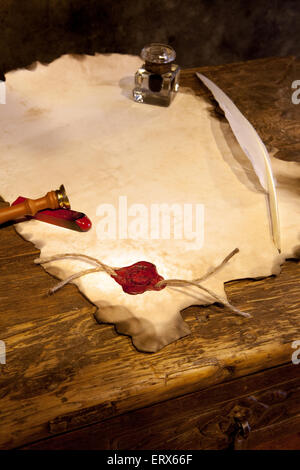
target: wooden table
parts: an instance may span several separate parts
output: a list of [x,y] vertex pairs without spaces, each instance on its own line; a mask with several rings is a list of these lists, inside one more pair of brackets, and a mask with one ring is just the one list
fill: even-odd
[[[230,301],[242,310],[245,304],[254,317],[248,320],[225,313],[219,305],[187,308],[182,314],[193,333],[154,354],[145,354],[136,351],[128,337],[117,334],[112,325],[99,324],[94,320],[95,307],[77,291],[75,286],[69,286],[49,297],[46,292],[57,281],[32,262],[40,254],[31,243],[20,238],[11,225],[0,230],[0,339],[5,341],[7,350],[6,364],[0,365],[0,448],[61,449],[168,449],[241,448],[268,448],[268,441],[293,434],[294,447],[299,446],[300,432],[300,365],[291,364],[292,342],[300,339],[300,263],[292,259],[284,263],[280,276],[259,280],[245,280],[227,283],[226,290]],[[285,159],[299,159],[300,108],[291,103],[291,82],[300,78],[300,62],[291,57],[182,71],[181,83],[208,97],[208,93],[193,73],[199,69],[215,80],[228,93],[256,127],[269,149],[278,149],[277,157]],[[248,425],[252,429],[246,439]]]

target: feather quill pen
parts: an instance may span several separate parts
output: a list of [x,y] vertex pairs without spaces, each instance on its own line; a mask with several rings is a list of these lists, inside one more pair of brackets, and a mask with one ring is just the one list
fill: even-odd
[[255,129],[226,94],[212,81],[200,73],[196,73],[197,77],[202,81],[211,92],[223,110],[233,132],[245,154],[251,162],[261,184],[267,195],[272,231],[273,240],[275,245],[279,252],[281,252],[280,231],[278,208],[275,184],[270,160],[268,152],[263,142]]

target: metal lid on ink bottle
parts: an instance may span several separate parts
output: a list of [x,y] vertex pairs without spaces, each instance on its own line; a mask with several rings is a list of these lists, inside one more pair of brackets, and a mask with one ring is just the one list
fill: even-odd
[[173,63],[176,57],[176,53],[174,49],[170,46],[165,44],[157,43],[152,43],[144,47],[141,52],[141,57],[145,62],[145,68],[149,71],[156,73],[163,73],[171,70],[172,63]]

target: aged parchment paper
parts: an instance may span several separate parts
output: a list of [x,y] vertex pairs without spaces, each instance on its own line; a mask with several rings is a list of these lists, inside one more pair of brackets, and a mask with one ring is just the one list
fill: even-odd
[[[237,246],[241,251],[222,270],[203,284],[225,298],[224,281],[240,278],[266,276],[280,272],[280,264],[299,248],[300,222],[299,192],[300,169],[297,163],[272,159],[273,170],[277,180],[283,254],[278,254],[271,237],[265,196],[250,163],[244,155],[227,125],[212,117],[207,102],[182,89],[169,108],[138,104],[130,99],[133,76],[141,61],[136,57],[113,54],[81,57],[63,56],[47,66],[39,64],[32,70],[18,70],[7,74],[7,105],[0,105],[0,157],[1,195],[11,203],[18,196],[38,197],[64,183],[73,209],[87,213],[93,223],[93,229],[86,233],[78,233],[36,221],[25,222],[16,226],[21,235],[40,248],[42,257],[69,252],[83,253],[97,258],[111,266],[122,267],[144,259],[156,264],[159,273],[166,278],[192,279],[202,276]],[[179,311],[192,304],[209,304],[215,300],[195,288],[169,289],[132,296],[124,293],[119,285],[105,273],[94,273],[75,281],[81,291],[99,307],[97,320],[115,324],[118,332],[130,335],[135,346],[142,351],[155,351],[190,332]],[[149,238],[151,224],[140,239],[120,238],[117,230],[116,239],[102,239],[100,223],[103,219],[103,203],[115,208],[118,222],[120,196],[126,197],[128,208],[135,204],[142,204],[150,210],[152,204],[202,204],[204,209],[204,239],[153,239]],[[62,279],[88,266],[83,263],[71,260],[54,262],[46,266],[48,271]],[[138,216],[132,212],[128,219],[130,224]],[[224,315],[233,315],[225,308]]]

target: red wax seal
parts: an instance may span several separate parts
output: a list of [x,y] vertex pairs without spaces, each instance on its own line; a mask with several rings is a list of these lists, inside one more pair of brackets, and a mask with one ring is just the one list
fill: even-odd
[[124,292],[134,295],[143,293],[148,290],[161,290],[166,286],[164,285],[157,287],[156,286],[159,281],[163,280],[163,277],[158,274],[157,270],[155,265],[149,262],[144,261],[140,261],[130,266],[118,269],[114,269],[117,275],[112,277],[121,285]]

